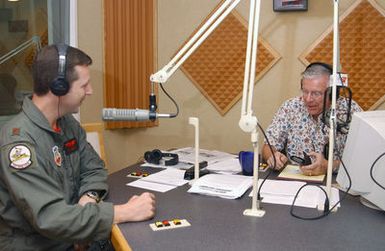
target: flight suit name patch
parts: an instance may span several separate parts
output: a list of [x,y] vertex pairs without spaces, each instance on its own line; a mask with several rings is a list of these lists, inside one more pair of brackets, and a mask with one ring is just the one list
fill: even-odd
[[77,149],[78,151],[78,143],[76,139],[74,138],[69,140],[64,143],[64,147],[63,147],[66,154],[67,155],[71,154],[71,153],[76,151]]
[[27,146],[23,145],[17,145],[13,147],[12,147],[10,151],[9,152],[10,166],[15,169],[20,170],[28,168],[32,163],[31,158],[31,151]]

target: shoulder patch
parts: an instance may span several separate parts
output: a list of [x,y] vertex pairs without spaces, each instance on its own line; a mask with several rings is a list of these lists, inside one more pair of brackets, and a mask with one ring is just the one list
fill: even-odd
[[21,144],[20,144],[13,146],[10,150],[8,155],[9,157],[10,163],[10,167],[14,168],[15,169],[20,170],[28,168],[32,164],[31,155],[31,151],[28,146]]

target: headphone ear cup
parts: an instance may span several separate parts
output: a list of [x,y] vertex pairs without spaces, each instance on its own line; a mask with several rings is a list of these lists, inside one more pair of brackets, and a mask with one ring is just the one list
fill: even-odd
[[152,159],[154,164],[159,164],[161,159],[162,159],[163,155],[161,151],[157,149],[154,149],[151,153]]
[[67,94],[69,90],[69,83],[64,78],[58,77],[50,84],[50,89],[53,94],[57,96],[63,96]]
[[147,162],[152,163],[150,162],[151,160],[151,151],[146,151],[144,154],[144,158]]
[[57,44],[56,47],[58,55],[58,72],[56,78],[51,82],[49,86],[50,90],[54,95],[59,96],[63,96],[67,94],[70,88],[69,82],[68,82],[66,78],[66,74],[67,54],[68,45],[64,44]]
[[163,155],[161,151],[157,149],[155,149],[151,151],[146,151],[144,155],[144,159],[149,163],[155,164],[159,164],[161,159],[162,159],[162,155]]

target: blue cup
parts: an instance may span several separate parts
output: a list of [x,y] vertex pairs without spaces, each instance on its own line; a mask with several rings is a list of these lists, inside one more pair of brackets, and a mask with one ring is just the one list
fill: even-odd
[[254,157],[254,153],[250,151],[240,151],[238,155],[240,164],[242,168],[242,174],[248,176],[252,176],[253,174],[253,167]]

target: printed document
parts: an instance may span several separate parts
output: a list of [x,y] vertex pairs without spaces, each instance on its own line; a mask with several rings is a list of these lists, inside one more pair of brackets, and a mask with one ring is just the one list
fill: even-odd
[[[209,165],[218,162],[229,159],[233,159],[237,157],[236,155],[231,154],[224,152],[213,150],[211,150],[199,149],[199,162],[203,161],[207,161]],[[195,163],[195,149],[191,147],[186,147],[188,148],[183,148],[172,151],[170,152],[178,154],[179,158],[179,161],[190,163]]]
[[[291,205],[297,192],[307,182],[295,181],[271,180],[266,180],[261,189],[262,202],[276,204]],[[302,189],[297,198],[294,206],[299,206],[303,207],[314,208],[320,207],[323,203],[325,199],[325,195],[321,189],[313,185],[308,185]],[[330,202],[330,206],[334,206],[337,201],[339,201],[339,194],[338,189],[332,187],[332,198]],[[261,184],[262,180],[258,180],[258,188]],[[251,192],[249,196],[253,196]],[[323,185],[322,188],[326,189]]]
[[148,176],[132,182],[126,184],[126,185],[145,189],[155,191],[161,192],[165,192],[177,187],[177,186],[181,186],[189,182],[184,179],[184,170],[172,169],[165,169],[165,170],[152,174]]
[[240,197],[251,187],[252,183],[252,177],[248,176],[236,175],[214,174],[209,174],[200,178],[194,182],[192,186],[188,191],[190,193],[197,193],[206,195],[215,196],[228,199],[235,199]]

